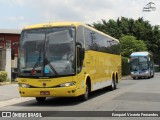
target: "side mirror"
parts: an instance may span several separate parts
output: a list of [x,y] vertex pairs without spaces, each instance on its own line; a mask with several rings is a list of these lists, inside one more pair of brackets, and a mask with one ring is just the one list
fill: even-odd
[[128,59],[128,63],[132,62],[130,61],[132,60]]
[[150,56],[148,60],[151,61],[150,58]]
[[82,48],[82,44],[78,42],[76,43],[78,44],[76,44],[79,56],[80,60],[83,61],[85,56],[85,50],[86,49]]
[[84,60],[85,53],[85,49],[84,48],[80,48],[80,59],[83,60]]

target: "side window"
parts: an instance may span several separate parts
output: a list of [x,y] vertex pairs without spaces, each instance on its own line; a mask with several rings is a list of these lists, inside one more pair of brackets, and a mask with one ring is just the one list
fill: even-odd
[[111,48],[112,44],[112,40],[109,38],[107,38],[107,40],[108,46],[106,47]]
[[83,48],[84,48],[84,41],[83,28],[84,27],[80,26],[77,28],[77,42],[81,43]]
[[99,46],[98,44],[100,43],[98,43],[97,34],[96,33],[92,31],[90,34],[91,36],[92,46],[91,44],[91,49],[97,51]]
[[104,36],[100,34],[97,34],[97,37],[99,45],[98,51],[103,52],[105,52],[106,45],[105,47],[106,44],[106,41]]
[[85,28],[85,50],[90,50],[93,42],[92,39],[91,34],[92,36],[92,31],[88,29]]
[[112,41],[111,45],[112,43],[111,50],[113,54],[120,54],[120,48],[119,43],[113,40]]
[[103,52],[114,54],[120,54],[120,46],[118,42],[109,37],[104,35],[97,32],[95,32],[86,28],[85,29],[85,50],[93,50]]
[[107,40],[106,47],[106,52],[109,53],[113,54],[117,54],[119,50],[118,45],[118,43],[110,38],[108,37],[106,37],[106,42]]

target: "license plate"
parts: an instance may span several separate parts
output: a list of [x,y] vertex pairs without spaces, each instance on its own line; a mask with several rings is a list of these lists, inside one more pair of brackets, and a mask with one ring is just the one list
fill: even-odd
[[50,91],[40,91],[40,95],[50,95]]

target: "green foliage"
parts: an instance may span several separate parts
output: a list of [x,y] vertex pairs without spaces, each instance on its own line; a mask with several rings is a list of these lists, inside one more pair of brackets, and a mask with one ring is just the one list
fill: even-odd
[[155,72],[160,72],[160,67],[157,65],[155,65],[154,68]]
[[122,76],[129,75],[130,75],[130,64],[128,62],[128,58],[124,57],[122,57]]
[[7,72],[5,71],[0,71],[0,82],[7,81]]
[[[152,26],[149,22],[150,21],[146,21],[142,18],[139,18],[135,20],[136,19],[122,17],[115,20],[110,19],[109,21],[102,20],[102,21],[97,23],[93,23],[93,27],[109,35],[118,39],[119,39],[125,35],[134,36],[135,36],[137,40],[143,40],[146,45],[149,52],[153,53],[154,58],[154,62],[159,65],[160,65],[160,56],[159,52],[160,48],[160,32],[159,25]],[[140,42],[140,44],[143,44],[143,43]],[[141,47],[140,45],[138,46]]]
[[146,43],[145,45],[144,41],[141,40],[137,40],[136,37],[127,35],[124,36],[120,38],[120,41],[121,45],[120,43],[121,47],[121,55],[127,57],[129,57],[132,52],[145,51],[147,50]]

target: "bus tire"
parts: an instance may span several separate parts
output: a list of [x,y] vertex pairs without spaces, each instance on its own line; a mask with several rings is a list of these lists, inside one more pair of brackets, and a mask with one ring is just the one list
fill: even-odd
[[109,89],[111,90],[111,91],[116,89],[117,88],[117,84],[114,76],[113,76],[111,84]]
[[89,97],[89,85],[86,83],[85,95],[84,93],[81,97],[82,102],[83,101],[87,101]]
[[153,79],[154,77],[154,71],[152,77]]
[[37,102],[40,103],[44,103],[46,99],[46,97],[36,97]]
[[152,76],[151,75],[151,71],[150,74],[148,77],[149,80]]

